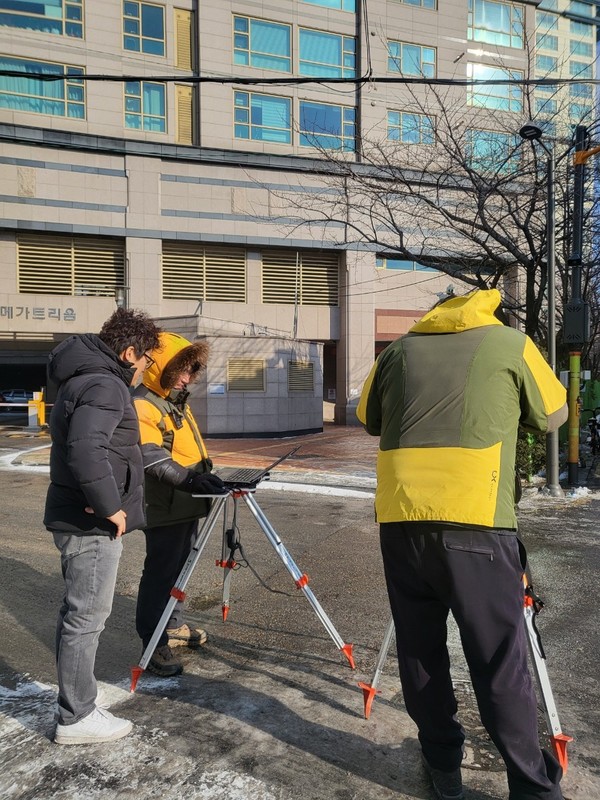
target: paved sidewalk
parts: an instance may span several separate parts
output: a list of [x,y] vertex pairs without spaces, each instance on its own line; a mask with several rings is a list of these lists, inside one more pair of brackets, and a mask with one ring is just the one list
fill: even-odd
[[[205,438],[208,451],[216,466],[251,466],[264,467],[293,448],[299,446],[299,450],[270,473],[272,481],[342,486],[372,491],[375,486],[375,465],[379,439],[369,436],[360,426],[339,426],[326,423],[322,433],[282,438]],[[18,456],[13,463],[31,466],[48,466],[50,452],[49,437],[46,432],[31,433],[25,428],[4,428],[4,434],[13,443],[22,441],[24,450],[31,450]]]
[[[281,483],[299,483],[335,487],[344,487],[372,492],[376,485],[375,470],[379,439],[370,436],[359,426],[341,426],[326,422],[322,433],[280,438],[205,438],[208,451],[216,466],[265,466],[298,445],[299,450],[271,472],[271,481]],[[24,426],[0,426],[0,440],[23,443],[22,451],[13,461],[14,465],[48,466],[50,450],[48,431],[32,431]],[[590,456],[585,467],[579,469],[579,486],[600,491],[600,458]],[[535,495],[539,488],[535,486],[525,490],[525,495]]]

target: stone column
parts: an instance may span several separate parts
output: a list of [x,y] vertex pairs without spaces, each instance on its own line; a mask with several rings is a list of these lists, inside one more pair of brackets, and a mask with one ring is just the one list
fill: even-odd
[[374,316],[372,290],[375,258],[375,253],[360,251],[345,251],[345,262],[341,265],[340,286],[340,337],[337,350],[337,378],[335,416],[335,423],[351,425],[359,424],[356,415],[356,408],[363,384],[374,361]]

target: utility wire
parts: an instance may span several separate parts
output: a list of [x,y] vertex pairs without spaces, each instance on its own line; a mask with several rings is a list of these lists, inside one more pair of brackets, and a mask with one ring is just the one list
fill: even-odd
[[449,86],[465,87],[515,85],[528,86],[552,86],[581,84],[600,85],[600,78],[532,78],[478,79],[409,77],[399,76],[377,76],[367,75],[359,77],[302,77],[254,78],[238,76],[219,76],[197,75],[192,76],[172,75],[117,75],[74,73],[53,74],[2,69],[0,73],[0,77],[14,77],[22,79],[32,79],[48,82],[67,80],[71,81],[102,82],[149,82],[202,84],[207,83],[223,84],[288,86],[313,84],[318,85],[362,85],[367,83],[398,85]]

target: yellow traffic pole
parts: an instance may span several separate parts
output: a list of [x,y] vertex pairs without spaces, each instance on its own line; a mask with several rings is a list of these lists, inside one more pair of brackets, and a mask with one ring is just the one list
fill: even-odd
[[581,352],[574,351],[569,353],[569,377],[568,400],[568,456],[567,461],[569,474],[568,478],[571,485],[577,485],[577,481],[579,465],[580,421],[580,407],[579,400]]

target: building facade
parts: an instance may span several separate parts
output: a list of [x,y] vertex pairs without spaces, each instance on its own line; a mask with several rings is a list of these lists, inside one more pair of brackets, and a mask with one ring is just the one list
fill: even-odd
[[[39,0],[0,0],[0,279],[0,388],[40,388],[47,352],[65,335],[97,329],[119,301],[162,318],[197,318],[200,336],[267,336],[322,344],[322,396],[335,405],[335,420],[351,423],[356,400],[375,353],[407,329],[449,287],[449,276],[353,237],[348,225],[324,215],[319,202],[339,191],[326,157],[329,150],[360,167],[365,143],[379,141],[398,148],[410,163],[412,152],[434,145],[436,119],[418,109],[429,88],[372,82],[369,77],[510,79],[553,68],[552,53],[560,48],[562,69],[595,71],[595,5],[572,0],[515,3],[492,0],[291,0],[270,3],[247,0],[140,2],[136,0]],[[486,150],[500,118],[516,131],[531,114],[521,86],[500,84],[493,86],[451,86],[446,101],[472,115],[472,130],[481,132],[478,147]],[[590,111],[589,89],[572,86],[583,117]],[[549,94],[536,90],[537,113],[552,117]],[[331,79],[360,79],[365,80],[331,84]]]

